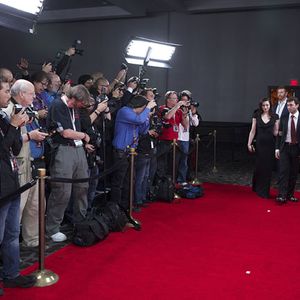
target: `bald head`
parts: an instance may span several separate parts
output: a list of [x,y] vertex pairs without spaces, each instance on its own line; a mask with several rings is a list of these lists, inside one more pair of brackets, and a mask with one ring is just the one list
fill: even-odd
[[31,105],[34,98],[35,97],[34,86],[31,82],[28,81],[23,79],[19,79],[12,85],[11,90],[11,96],[20,104],[24,107]]

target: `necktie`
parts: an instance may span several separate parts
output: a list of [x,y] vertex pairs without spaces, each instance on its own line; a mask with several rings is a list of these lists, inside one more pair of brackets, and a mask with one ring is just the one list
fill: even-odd
[[295,116],[293,115],[291,115],[291,142],[292,144],[296,144],[297,142],[297,138],[295,124],[294,120]]

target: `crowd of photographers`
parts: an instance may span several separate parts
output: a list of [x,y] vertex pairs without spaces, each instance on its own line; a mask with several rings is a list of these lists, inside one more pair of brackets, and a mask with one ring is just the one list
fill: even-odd
[[[11,71],[5,68],[0,68],[0,163],[1,169],[0,188],[0,197],[9,195],[35,177],[39,168],[46,168],[51,178],[70,178],[75,180],[73,183],[53,182],[47,186],[46,233],[55,242],[61,242],[67,239],[66,235],[60,231],[63,219],[67,219],[73,224],[81,222],[97,200],[95,196],[99,190],[110,191],[110,201],[116,202],[124,211],[129,209],[130,149],[134,149],[137,153],[135,160],[134,211],[138,212],[152,200],[149,195],[156,176],[163,177],[172,174],[170,159],[173,141],[177,140],[177,183],[186,184],[189,175],[190,143],[194,138],[200,119],[197,109],[198,104],[192,101],[191,91],[185,90],[181,92],[169,91],[165,93],[164,105],[158,106],[156,89],[145,87],[145,81],[138,77],[132,77],[127,80],[127,67],[123,65],[115,79],[110,83],[101,73],[80,75],[77,85],[71,83],[65,73],[76,50],[73,46],[64,53],[55,67],[50,63],[45,63],[40,71],[30,74],[28,61],[22,58],[17,66],[21,74],[21,79],[15,79]],[[20,195],[14,195],[7,201],[0,202],[0,238],[3,267],[2,277],[5,287],[28,287],[34,285],[34,277],[19,275],[19,245],[20,223],[22,230],[22,244],[27,247],[38,247],[38,192],[36,184]],[[89,182],[78,182],[74,179],[91,177]],[[109,171],[106,177],[98,179],[104,171]]]

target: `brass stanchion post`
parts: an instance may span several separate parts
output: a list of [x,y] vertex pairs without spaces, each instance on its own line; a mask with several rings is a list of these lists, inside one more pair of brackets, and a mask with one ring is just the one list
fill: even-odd
[[34,274],[37,279],[36,286],[40,287],[49,286],[54,284],[59,280],[59,276],[51,271],[45,269],[45,183],[46,169],[38,169],[39,175],[38,183],[39,193],[39,266],[38,270]]
[[[175,188],[176,186],[176,148],[177,144],[176,139],[173,139],[173,144],[172,142],[173,150],[173,156],[172,173],[172,180]],[[175,198],[178,202],[181,197],[175,192],[174,193],[174,200]]]
[[199,134],[197,134],[196,137],[195,141],[196,143],[196,154],[195,171],[195,177],[193,181],[192,180],[192,184],[201,184],[201,182],[198,177],[198,167],[199,151],[199,140],[200,142]]
[[214,147],[214,155],[213,168],[212,172],[215,173],[219,172],[218,171],[216,167],[216,147],[217,131],[215,130],[213,131]]
[[141,226],[140,222],[132,217],[132,213],[134,194],[134,161],[135,157],[137,154],[135,150],[135,148],[130,148],[130,189],[129,208],[129,223],[132,228],[132,226],[137,230],[141,230]]

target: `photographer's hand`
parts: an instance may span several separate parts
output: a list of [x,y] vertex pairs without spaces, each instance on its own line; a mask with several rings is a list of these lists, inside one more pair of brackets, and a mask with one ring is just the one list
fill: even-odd
[[27,76],[29,74],[28,70],[29,64],[28,60],[27,60],[24,58],[20,58],[20,62],[17,65],[17,66],[21,71],[24,76]]
[[100,113],[106,110],[108,106],[108,100],[105,100],[101,102],[97,105],[97,107],[96,111],[99,113]]
[[42,109],[37,111],[38,114],[38,118],[41,119],[46,119],[48,112],[46,109]]
[[37,129],[30,131],[28,134],[30,138],[30,140],[41,141],[43,141],[48,135],[48,133],[42,132],[38,129]]
[[42,71],[46,72],[44,73],[48,73],[52,72],[52,63],[50,62],[47,63],[47,65],[45,61],[44,64],[42,66]]
[[87,144],[89,143],[85,144],[85,148],[88,153],[91,153],[95,151],[95,147],[91,144]]
[[84,136],[83,141],[87,143],[89,143],[90,139],[90,138],[88,134],[84,133]]
[[150,100],[152,101],[149,101],[146,107],[150,109],[150,110],[156,106],[157,106],[157,104],[155,100]]
[[157,138],[158,137],[158,133],[156,131],[152,129],[153,130],[149,130],[148,133],[150,136]]
[[67,50],[66,50],[65,54],[69,56],[71,56],[75,55],[75,53],[76,49],[73,47],[71,47]]
[[25,108],[22,108],[22,109],[19,113],[15,114],[15,108],[13,108],[13,109],[10,120],[10,124],[15,127],[20,127],[27,123],[29,120],[29,119],[28,115],[24,112],[25,110]]

